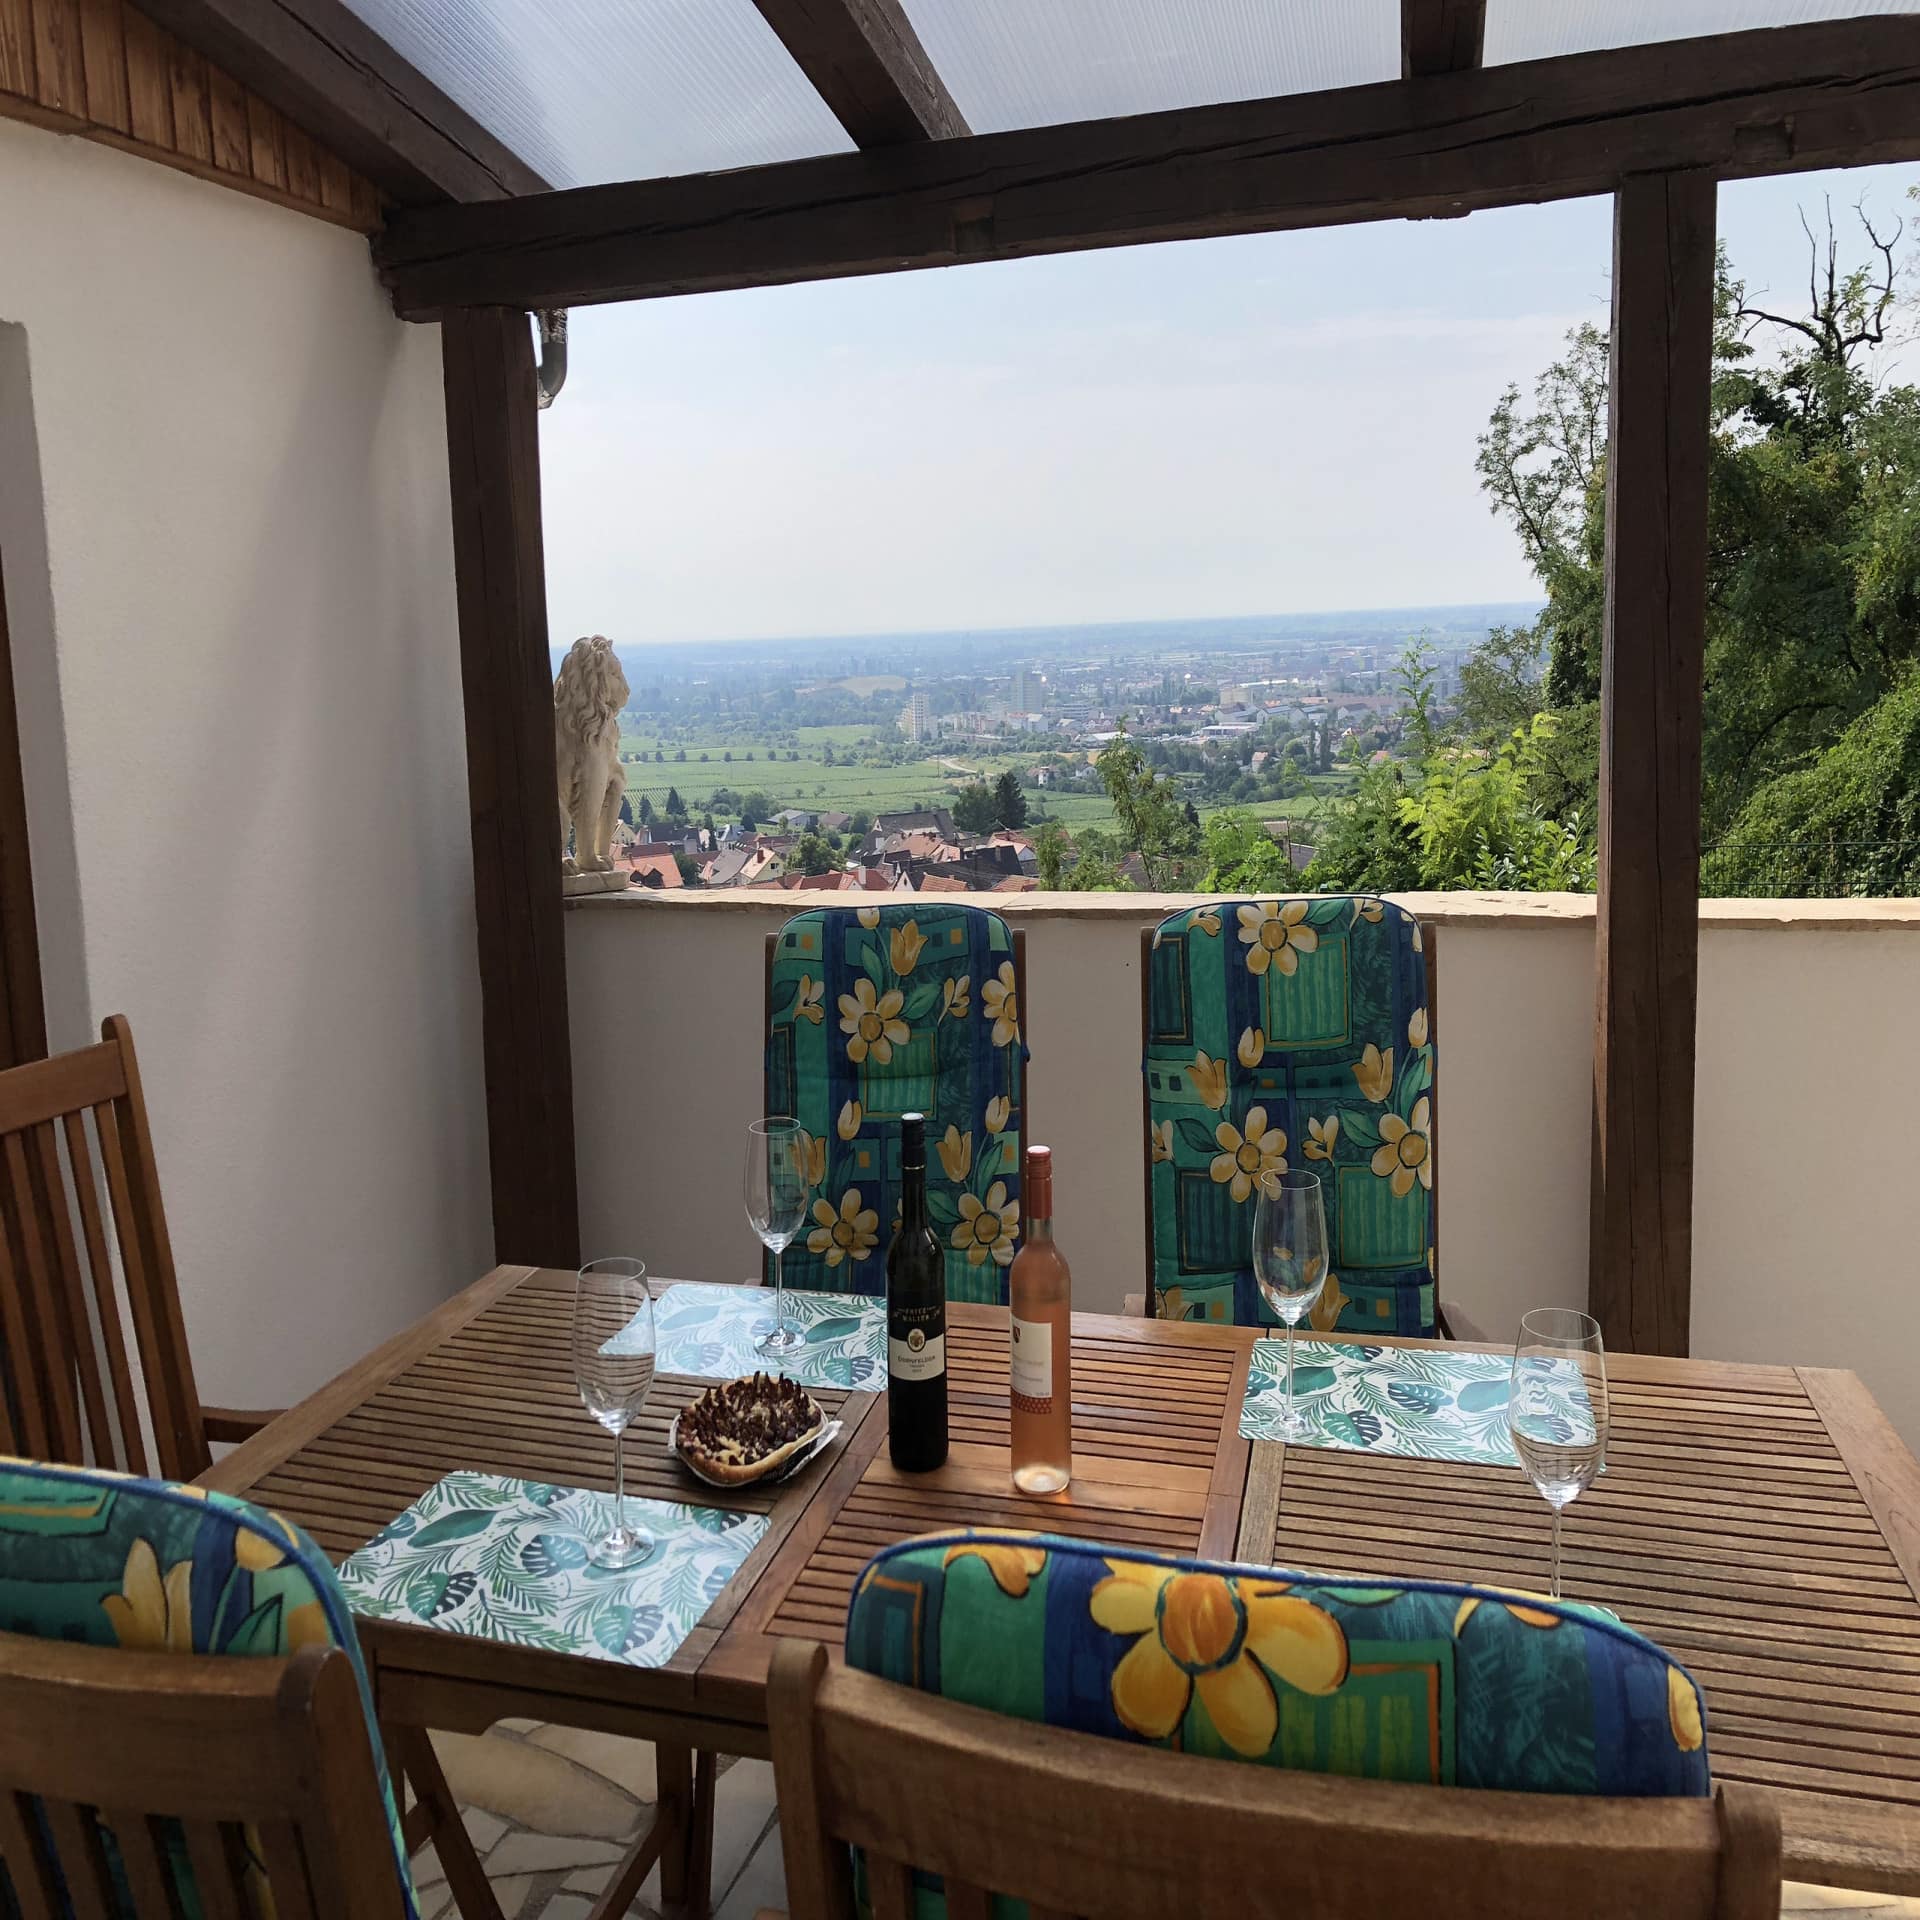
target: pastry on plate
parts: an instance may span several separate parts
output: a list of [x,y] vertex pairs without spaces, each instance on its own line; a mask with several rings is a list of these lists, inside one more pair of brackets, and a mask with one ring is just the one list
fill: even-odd
[[700,1477],[722,1485],[746,1485],[776,1472],[820,1437],[828,1416],[810,1394],[790,1380],[759,1373],[711,1386],[677,1416],[673,1441],[677,1452]]

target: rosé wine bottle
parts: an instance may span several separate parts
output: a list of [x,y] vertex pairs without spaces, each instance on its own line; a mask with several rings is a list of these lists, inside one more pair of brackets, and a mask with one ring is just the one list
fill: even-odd
[[1069,1485],[1072,1467],[1071,1425],[1070,1268],[1053,1240],[1051,1149],[1037,1145],[1026,1150],[1023,1199],[1027,1214],[1026,1233],[1010,1270],[1011,1344],[1011,1461],[1014,1486],[1032,1495],[1056,1492]]

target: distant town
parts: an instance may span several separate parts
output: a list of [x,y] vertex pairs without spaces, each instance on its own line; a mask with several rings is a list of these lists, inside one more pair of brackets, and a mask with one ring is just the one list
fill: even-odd
[[[1178,788],[1196,823],[1230,807],[1259,820],[1299,868],[1312,858],[1317,822],[1371,762],[1401,747],[1400,667],[1410,641],[1426,649],[1439,701],[1452,694],[1462,660],[1495,628],[1531,622],[1538,606],[1527,603],[949,633],[633,646],[614,636],[631,692],[620,722],[627,787],[614,853],[635,887],[824,888],[871,892],[1016,892],[1036,887],[1044,856],[1070,874],[1083,847],[1106,845],[1117,823],[1096,764],[1122,730]],[[1120,883],[1146,884],[1134,855],[1116,857]]]

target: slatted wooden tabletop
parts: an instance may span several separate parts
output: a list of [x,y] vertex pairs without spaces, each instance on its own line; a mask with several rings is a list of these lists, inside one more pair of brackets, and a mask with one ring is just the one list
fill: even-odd
[[[872,1551],[898,1537],[943,1526],[1008,1524],[1279,1565],[1482,1580],[1537,1591],[1547,1580],[1548,1513],[1517,1471],[1244,1442],[1236,1422],[1254,1339],[1243,1330],[1088,1316],[1074,1320],[1075,1479],[1068,1493],[1039,1501],[1014,1494],[1007,1478],[1005,1314],[957,1304],[950,1311],[952,1458],[937,1474],[901,1477],[886,1462],[884,1401],[866,1394],[822,1395],[846,1424],[830,1453],[781,1490],[696,1497],[770,1513],[770,1532],[667,1668],[645,1671],[378,1621],[362,1625],[384,1712],[410,1724],[475,1728],[514,1714],[764,1754],[765,1676],[774,1645],[790,1636],[837,1644],[853,1579]],[[1608,1471],[1567,1520],[1565,1590],[1609,1605],[1685,1659],[1707,1688],[1716,1773],[1766,1786],[1780,1796],[1792,1877],[1920,1893],[1920,1468],[1853,1374],[1614,1355]],[[503,1268],[400,1336],[216,1466],[208,1482],[263,1500],[300,1521],[336,1557],[357,1546],[446,1472],[464,1468],[609,1488],[611,1445],[579,1409],[568,1352],[572,1275]],[[690,1494],[665,1445],[665,1423],[704,1384],[662,1376],[628,1447],[630,1491],[665,1498]]]

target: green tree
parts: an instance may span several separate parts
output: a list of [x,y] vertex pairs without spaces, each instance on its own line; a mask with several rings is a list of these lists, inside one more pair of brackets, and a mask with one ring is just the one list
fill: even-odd
[[836,870],[840,863],[834,851],[818,834],[810,832],[802,835],[789,858],[789,868],[796,866],[801,873],[809,876],[825,874]]
[[1076,858],[1074,866],[1063,882],[1064,891],[1131,891],[1136,890],[1120,868],[1126,850],[1115,837],[1099,829],[1086,829],[1078,837],[1075,844]]
[[[1199,835],[1189,820],[1182,795],[1172,778],[1154,773],[1138,744],[1122,728],[1100,754],[1096,766],[1118,821],[1121,851],[1139,854],[1150,891],[1176,890],[1186,885],[1199,852]],[[1088,857],[1082,840],[1083,860]]]
[[755,822],[769,820],[776,810],[773,801],[766,791],[758,788],[743,792],[739,802],[739,809],[743,817],[750,815]]
[[650,827],[656,816],[650,797],[643,794],[639,804],[639,823]]
[[1063,857],[1066,847],[1066,837],[1063,829],[1056,821],[1048,821],[1041,827],[1036,843],[1037,862],[1036,881],[1040,890],[1060,890],[1063,885]]
[[677,788],[670,785],[664,804],[665,813],[669,819],[684,820],[687,815],[687,810]]
[[684,886],[698,885],[699,873],[699,865],[694,858],[683,851],[676,851],[673,856]]
[[1017,773],[1009,767],[1000,774],[994,784],[995,817],[999,825],[1011,829],[1017,829],[1025,824],[1028,816],[1028,803]]
[[848,829],[849,835],[856,838],[864,838],[873,828],[873,815],[868,809],[856,809],[851,816]]
[[1203,845],[1208,864],[1201,886],[1203,891],[1271,894],[1293,890],[1298,882],[1286,848],[1275,840],[1259,820],[1244,812],[1228,811],[1213,815],[1204,828]]
[[634,823],[630,794],[623,793],[620,801],[618,816],[619,820],[631,827]]
[[989,834],[997,823],[995,790],[985,782],[966,785],[955,797],[950,810],[956,828],[974,834]]

